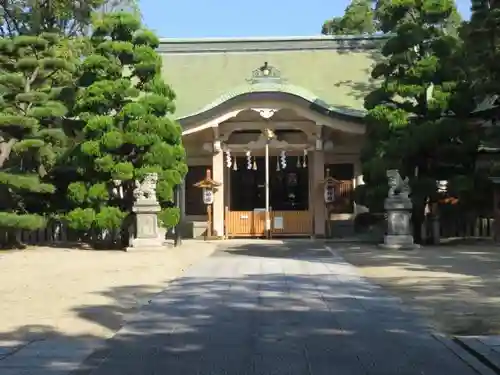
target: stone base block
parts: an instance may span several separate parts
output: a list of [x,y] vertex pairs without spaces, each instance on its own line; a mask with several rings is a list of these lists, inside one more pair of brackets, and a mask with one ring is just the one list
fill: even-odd
[[404,250],[410,250],[415,249],[420,247],[420,245],[414,243],[413,236],[411,235],[386,235],[384,238],[384,243],[378,246],[385,249]]
[[208,241],[219,240],[224,240],[224,237],[223,236],[219,236],[213,235],[214,236],[210,236],[200,237],[203,239]]
[[127,251],[131,250],[150,249],[159,249],[166,248],[167,244],[163,238],[136,238],[132,240],[131,246],[127,248]]

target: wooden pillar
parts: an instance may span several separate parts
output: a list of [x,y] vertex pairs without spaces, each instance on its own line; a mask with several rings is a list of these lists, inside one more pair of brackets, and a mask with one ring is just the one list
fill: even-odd
[[217,236],[224,236],[224,173],[225,166],[224,163],[224,155],[221,150],[213,155],[212,162],[212,178],[216,181],[222,184],[215,190],[212,215],[213,221],[213,231],[212,235]]
[[321,183],[324,179],[324,154],[323,150],[316,150],[314,153],[311,169],[312,181],[312,186],[314,190],[313,199],[314,225],[314,235],[320,238],[325,236],[325,226],[326,222],[325,207],[323,192],[321,190]]
[[318,186],[315,186],[314,175],[314,167],[313,169],[314,161],[314,152],[309,152],[308,157],[308,174],[309,184],[308,186],[309,190],[308,209],[311,220],[311,226],[310,228],[311,238],[316,238],[315,231],[314,229],[316,220],[315,203],[314,203],[319,193]]
[[210,239],[213,235],[213,227],[212,208],[212,204],[208,204],[207,207],[207,228],[206,235],[205,239]]

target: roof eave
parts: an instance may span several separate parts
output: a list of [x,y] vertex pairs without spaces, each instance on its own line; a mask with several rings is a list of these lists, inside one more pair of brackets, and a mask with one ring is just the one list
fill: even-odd
[[226,103],[239,97],[252,94],[282,94],[296,97],[308,103],[311,110],[327,117],[334,118],[340,118],[347,119],[351,121],[362,121],[366,115],[366,111],[347,108],[343,108],[329,105],[325,102],[317,98],[307,97],[296,92],[277,90],[270,90],[266,91],[244,91],[231,93],[224,95],[210,105],[195,113],[177,118],[181,125],[184,123],[195,122],[197,117],[200,117],[215,110]]

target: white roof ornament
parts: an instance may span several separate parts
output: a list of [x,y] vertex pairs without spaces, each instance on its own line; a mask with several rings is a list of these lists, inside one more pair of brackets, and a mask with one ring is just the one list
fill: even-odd
[[253,70],[251,77],[247,81],[252,84],[256,83],[271,82],[281,83],[284,81],[281,75],[281,72],[276,68],[268,64],[267,60],[260,68]]

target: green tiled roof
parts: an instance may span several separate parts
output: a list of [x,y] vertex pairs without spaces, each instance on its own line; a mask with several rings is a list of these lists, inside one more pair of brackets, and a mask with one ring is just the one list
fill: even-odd
[[[377,37],[365,38],[313,37],[306,38],[217,39],[193,40],[163,40],[159,50],[163,57],[163,74],[166,80],[173,88],[177,95],[176,105],[177,109],[176,117],[181,118],[200,113],[236,96],[249,92],[278,91],[300,96],[333,111],[348,115],[359,116],[363,114],[363,98],[373,87],[370,77],[370,71],[375,61],[382,38]],[[279,70],[283,79],[281,83],[248,83],[253,71],[262,66],[265,62]]]
[[269,83],[264,82],[260,83],[250,84],[240,86],[224,94],[208,105],[195,113],[191,113],[190,117],[204,112],[214,108],[223,103],[235,97],[249,93],[268,92],[280,92],[300,97],[310,102],[320,106],[325,110],[329,112],[333,112],[355,117],[361,117],[365,114],[363,111],[351,108],[343,107],[335,107],[323,101],[313,93],[301,87],[292,85],[285,83]]

